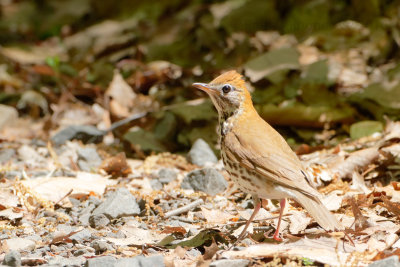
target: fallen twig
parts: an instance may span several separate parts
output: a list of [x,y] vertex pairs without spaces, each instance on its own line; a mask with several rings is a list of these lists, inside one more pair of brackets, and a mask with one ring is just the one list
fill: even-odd
[[205,202],[201,199],[199,199],[189,204],[174,210],[167,212],[164,217],[166,218],[186,212],[198,206],[199,205],[203,204]]

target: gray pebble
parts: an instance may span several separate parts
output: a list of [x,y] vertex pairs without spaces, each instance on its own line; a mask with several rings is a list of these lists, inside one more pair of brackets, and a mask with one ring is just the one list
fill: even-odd
[[213,267],[245,267],[249,266],[250,261],[245,259],[222,259],[213,262],[208,266]]
[[107,242],[99,240],[96,240],[91,243],[91,247],[95,250],[95,252],[97,255],[113,249],[112,245],[107,243]]
[[159,170],[157,176],[158,176],[158,180],[163,184],[167,184],[177,179],[178,175],[178,173],[175,169],[169,168],[163,168]]
[[118,260],[114,267],[153,267],[158,266],[156,267],[161,267],[165,266],[163,256],[159,255],[154,255],[156,256],[147,257],[141,256],[137,256],[133,258],[123,258]]
[[72,241],[74,241],[78,243],[82,243],[83,242],[91,239],[92,235],[90,231],[86,228],[74,234],[69,237]]
[[219,161],[218,160],[214,153],[208,144],[202,139],[197,139],[190,150],[187,155],[188,161],[199,166],[204,166],[208,163],[216,163]]
[[376,261],[368,265],[368,267],[400,267],[399,259],[398,256],[391,256],[386,258],[385,258],[381,260]]
[[96,215],[91,215],[89,219],[89,223],[92,228],[100,229],[104,227],[110,223],[110,220],[103,214],[100,214]]
[[35,242],[26,238],[22,238],[16,237],[18,238],[12,238],[4,240],[4,241],[10,250],[23,251],[31,251],[35,249]]
[[2,164],[7,162],[11,160],[16,154],[15,150],[13,149],[4,149],[0,150],[0,163],[2,163]]
[[58,256],[53,257],[48,260],[48,264],[51,265],[55,265],[64,267],[65,266],[81,266],[86,263],[86,258],[82,256],[74,257],[69,257],[69,258],[56,255]]
[[16,266],[21,266],[21,255],[18,251],[12,250],[11,251],[6,254],[5,254],[3,262],[4,265],[18,267]]
[[61,145],[65,143],[66,141],[75,139],[80,140],[84,143],[98,143],[102,141],[105,132],[99,130],[95,127],[90,125],[72,125],[63,129],[55,134],[51,139],[55,145]]
[[77,150],[78,158],[78,165],[82,171],[90,171],[95,170],[101,165],[102,161],[102,160],[98,154],[96,149],[92,147],[84,147]]
[[201,191],[206,193],[210,195],[215,195],[222,192],[227,188],[228,184],[221,173],[219,173],[216,169],[210,168],[203,168],[205,169],[195,170],[191,172],[186,175],[182,182],[181,187],[185,189],[192,189],[196,191]]
[[94,215],[104,214],[109,218],[115,219],[120,217],[127,216],[137,215],[141,212],[138,204],[134,196],[130,193],[128,189],[124,188],[120,188],[116,191],[111,193],[106,197],[105,201],[98,206],[92,213]]
[[85,265],[87,267],[106,267],[115,266],[115,265],[117,261],[114,257],[110,256],[101,256],[103,257],[99,257],[88,259]]

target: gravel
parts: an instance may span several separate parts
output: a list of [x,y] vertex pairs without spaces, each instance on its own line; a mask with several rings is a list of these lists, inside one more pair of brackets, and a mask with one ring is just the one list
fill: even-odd
[[196,191],[201,191],[206,193],[210,195],[215,195],[222,192],[227,188],[228,184],[221,173],[219,173],[216,169],[212,168],[203,168],[205,169],[195,170],[187,174],[182,182],[181,187],[184,189],[192,189]]
[[199,166],[205,166],[209,163],[216,163],[219,161],[218,160],[214,153],[208,144],[202,139],[197,139],[188,153],[187,156],[188,161]]
[[12,250],[5,255],[2,265],[3,264],[9,266],[15,266],[13,267],[21,266],[21,256],[20,252],[13,250]]
[[99,205],[92,213],[94,215],[98,215],[103,214],[110,219],[121,218],[119,217],[137,215],[141,212],[140,211],[139,205],[136,201],[135,197],[131,194],[129,190],[125,188],[119,188],[118,190],[113,192],[108,195],[104,202]]

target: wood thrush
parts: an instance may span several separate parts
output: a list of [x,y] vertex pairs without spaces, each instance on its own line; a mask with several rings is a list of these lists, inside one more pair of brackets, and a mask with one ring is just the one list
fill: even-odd
[[261,207],[261,199],[280,199],[280,214],[277,226],[273,238],[279,241],[279,229],[286,198],[292,198],[302,205],[315,220],[327,231],[344,229],[337,220],[321,202],[319,192],[311,186],[305,170],[297,156],[291,149],[283,137],[259,116],[253,105],[250,94],[241,75],[235,71],[229,71],[219,76],[208,84],[202,83],[194,83],[193,86],[206,92],[210,97],[218,112],[219,118],[219,133],[221,149],[221,156],[225,167],[232,179],[242,191],[251,194],[254,202],[254,210],[238,239],[239,241],[244,235],[249,225]]

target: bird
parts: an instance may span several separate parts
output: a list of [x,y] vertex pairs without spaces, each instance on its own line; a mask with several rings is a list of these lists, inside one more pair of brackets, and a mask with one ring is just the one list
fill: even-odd
[[254,203],[254,210],[237,240],[241,240],[245,235],[250,224],[263,205],[263,200],[270,199],[280,199],[280,210],[278,223],[272,238],[281,242],[279,230],[287,198],[293,199],[305,209],[325,231],[340,231],[344,229],[335,217],[324,205],[321,201],[321,195],[312,184],[303,164],[282,136],[264,120],[259,115],[253,105],[251,95],[247,89],[244,77],[235,70],[231,70],[220,75],[209,83],[193,83],[194,87],[207,93],[211,99],[218,113],[219,126],[218,131],[222,160],[225,168],[232,180],[240,190],[251,195]]

